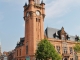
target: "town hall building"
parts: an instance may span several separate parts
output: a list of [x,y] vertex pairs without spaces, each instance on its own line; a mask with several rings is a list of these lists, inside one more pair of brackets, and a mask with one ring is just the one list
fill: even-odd
[[73,46],[74,47],[76,43],[80,43],[79,42],[75,42],[80,38],[77,36],[71,36],[68,34],[67,33],[64,29],[64,27],[60,28],[62,29],[57,29],[49,27],[46,28],[44,32],[44,27],[45,13],[45,2],[44,4],[43,0],[42,1],[38,0],[28,0],[29,4],[25,3],[24,8],[24,14],[25,28],[25,37],[21,38],[20,39],[20,40],[17,44],[15,48],[15,59],[18,60],[36,60],[35,56],[36,48],[37,50],[37,45],[41,40],[42,39],[47,38],[51,43],[51,45],[52,43],[54,48],[55,46],[56,51],[60,54],[62,55],[62,60],[72,60],[76,59],[80,60],[80,56],[77,56],[74,52]]

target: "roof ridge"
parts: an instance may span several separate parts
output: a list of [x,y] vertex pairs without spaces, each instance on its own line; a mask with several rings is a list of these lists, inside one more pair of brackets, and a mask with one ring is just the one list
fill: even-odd
[[58,30],[62,30],[60,29],[59,29],[51,27],[46,27],[49,28]]

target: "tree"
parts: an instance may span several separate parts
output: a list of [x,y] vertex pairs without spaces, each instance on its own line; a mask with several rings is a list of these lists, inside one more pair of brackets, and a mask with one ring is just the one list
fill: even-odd
[[80,36],[78,41],[79,43],[80,41]]
[[61,57],[56,51],[54,47],[47,39],[44,39],[39,42],[37,50],[35,56],[36,54],[36,59],[41,60],[46,60],[50,59],[55,60],[62,60]]
[[75,44],[74,48],[73,46],[75,52],[78,53],[80,53],[80,44]]
[[80,44],[76,43],[78,44],[74,44],[76,45],[73,47],[74,49],[75,54],[74,52],[75,57],[75,60],[78,60],[78,53],[80,53]]

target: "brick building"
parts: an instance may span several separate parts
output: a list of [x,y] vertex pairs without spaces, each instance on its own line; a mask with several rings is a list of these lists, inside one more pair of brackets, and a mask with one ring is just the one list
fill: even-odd
[[25,3],[24,8],[24,14],[25,28],[25,37],[21,38],[20,39],[20,40],[17,44],[15,48],[15,55],[14,55],[16,60],[27,60],[25,59],[35,60],[35,54],[37,46],[37,45],[42,38],[43,40],[45,35],[51,43],[55,46],[56,51],[62,55],[63,59],[64,60],[72,60],[76,58],[77,57],[78,57],[78,60],[80,59],[79,55],[77,56],[74,54],[73,46],[77,43],[80,43],[75,41],[79,40],[78,39],[78,36],[69,36],[66,31],[65,31],[63,27],[60,29],[56,29],[48,27],[47,27],[45,31],[44,30],[44,25],[45,11],[45,2],[44,4],[43,0],[40,2],[40,0],[28,0],[29,4]]
[[15,60],[15,55],[16,57],[15,53],[15,49],[13,50],[8,52],[4,51],[2,56],[3,58],[3,60],[5,59],[8,60]]
[[7,60],[15,60],[15,50],[13,50],[9,52],[8,51]]

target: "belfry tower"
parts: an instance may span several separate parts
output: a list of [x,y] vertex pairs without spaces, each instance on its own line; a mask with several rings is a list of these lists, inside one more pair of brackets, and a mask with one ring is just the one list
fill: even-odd
[[26,56],[30,56],[30,60],[32,60],[34,55],[35,55],[35,53],[37,46],[38,42],[42,39],[44,39],[44,25],[45,11],[45,3],[43,3],[43,0],[40,2],[40,0],[28,0],[29,2],[29,4],[25,3],[24,8],[24,14],[25,28],[25,37],[26,51]]

